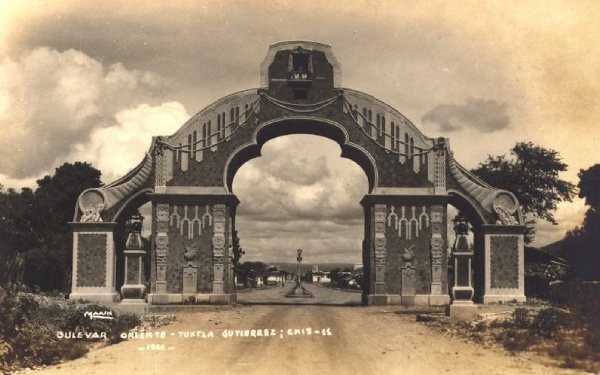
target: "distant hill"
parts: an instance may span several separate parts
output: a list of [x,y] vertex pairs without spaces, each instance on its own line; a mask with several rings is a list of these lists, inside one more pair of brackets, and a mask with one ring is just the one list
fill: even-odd
[[562,258],[538,248],[527,246],[525,246],[524,251],[524,258],[526,266],[533,263],[557,263],[565,265],[566,261]]
[[541,250],[549,254],[560,257],[564,257],[562,253],[562,240],[558,240],[558,241],[552,243],[545,246],[541,247]]

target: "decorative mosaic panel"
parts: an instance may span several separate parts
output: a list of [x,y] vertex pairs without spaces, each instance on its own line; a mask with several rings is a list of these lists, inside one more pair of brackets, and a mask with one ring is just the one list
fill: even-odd
[[77,269],[77,287],[106,287],[107,250],[107,234],[93,233],[79,233],[78,238]]
[[491,288],[518,288],[519,270],[518,261],[518,236],[491,236],[490,241],[490,250]]
[[127,278],[126,282],[128,285],[137,284],[141,281],[139,276],[140,274],[140,262],[138,257],[130,257],[127,262]]

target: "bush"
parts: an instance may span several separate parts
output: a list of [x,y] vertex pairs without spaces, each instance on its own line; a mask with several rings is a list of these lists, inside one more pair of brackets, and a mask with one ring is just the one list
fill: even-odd
[[20,287],[12,285],[4,289],[0,288],[0,371],[11,371],[19,367],[30,367],[57,363],[62,359],[75,359],[87,353],[89,340],[61,339],[57,338],[57,331],[72,332],[106,332],[107,340],[109,344],[121,341],[120,335],[141,324],[140,320],[137,316],[129,314],[117,315],[113,312],[114,320],[102,319],[91,319],[83,314],[87,311],[94,312],[103,312],[112,310],[99,305],[78,306],[70,304],[60,305],[44,297],[19,292]]
[[85,315],[85,312],[103,312],[108,311],[112,312],[113,318],[115,315],[114,311],[105,307],[95,304],[89,304],[91,305],[80,306],[76,308],[72,308],[67,311],[60,326],[61,330],[66,331],[85,332],[83,333],[94,332],[110,332],[114,324],[114,320],[96,319],[91,319]]
[[19,294],[19,286],[11,285],[0,289],[0,339],[0,369],[8,371],[13,368],[26,366],[27,367],[55,363],[63,358],[72,359],[82,356],[88,351],[85,344],[70,340],[60,340],[56,338],[57,323],[64,315],[62,309],[57,305],[42,307],[33,296],[26,294]]
[[137,315],[133,314],[124,314],[119,316],[114,320],[109,340],[109,343],[117,343],[123,340],[120,335],[127,332],[132,329],[140,325],[141,325],[141,320]]
[[533,320],[532,327],[536,333],[546,338],[550,338],[554,337],[560,328],[564,327],[565,323],[566,314],[556,308],[545,308],[540,310]]
[[[126,314],[118,315],[112,310],[100,305],[92,304],[73,309],[68,312],[61,329],[68,331],[95,332],[106,332],[109,343],[117,343],[122,341],[120,335],[129,331],[137,326],[141,325],[141,321],[139,317],[133,314]],[[86,312],[104,312],[111,311],[114,320],[96,319],[91,319],[83,314]]]
[[529,328],[531,325],[531,318],[529,312],[529,310],[525,308],[517,308],[513,311],[512,316],[513,322],[516,328]]
[[528,331],[513,329],[507,329],[500,333],[496,338],[497,340],[501,342],[504,348],[512,353],[525,350],[536,343],[535,336],[531,335]]

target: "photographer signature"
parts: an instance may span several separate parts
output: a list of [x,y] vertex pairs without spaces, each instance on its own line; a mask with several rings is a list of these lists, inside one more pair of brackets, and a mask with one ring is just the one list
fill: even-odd
[[102,319],[113,320],[114,318],[113,313],[114,312],[109,310],[107,311],[85,311],[84,313],[84,317],[88,317],[93,320],[94,319]]

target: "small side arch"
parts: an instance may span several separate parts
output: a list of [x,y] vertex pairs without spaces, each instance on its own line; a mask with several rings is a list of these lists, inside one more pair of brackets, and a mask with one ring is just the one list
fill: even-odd
[[448,196],[449,198],[448,203],[458,209],[462,213],[466,216],[470,223],[475,226],[479,226],[485,224],[489,224],[489,220],[481,207],[470,197],[454,189],[450,189],[448,192]]
[[153,193],[153,189],[149,188],[145,188],[137,192],[126,200],[119,208],[114,214],[111,219],[112,222],[124,222],[133,212],[135,210],[151,200],[149,194]]

